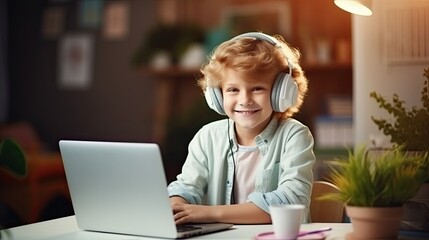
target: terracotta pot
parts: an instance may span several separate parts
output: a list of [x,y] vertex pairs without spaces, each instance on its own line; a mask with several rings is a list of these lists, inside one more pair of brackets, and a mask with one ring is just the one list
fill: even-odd
[[399,232],[399,228],[401,220],[403,213],[403,207],[366,207],[346,206],[346,212],[350,219],[352,224],[353,229],[352,233],[348,234],[347,239],[351,240],[356,239],[397,239]]

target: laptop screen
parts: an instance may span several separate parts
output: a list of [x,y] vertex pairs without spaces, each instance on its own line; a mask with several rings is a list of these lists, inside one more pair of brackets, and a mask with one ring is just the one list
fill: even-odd
[[160,152],[158,145],[153,143],[98,142],[92,141],[76,141],[60,140],[59,145],[63,160],[71,197],[78,225],[81,229],[88,230],[107,232],[175,238],[177,233],[167,191],[167,185]]

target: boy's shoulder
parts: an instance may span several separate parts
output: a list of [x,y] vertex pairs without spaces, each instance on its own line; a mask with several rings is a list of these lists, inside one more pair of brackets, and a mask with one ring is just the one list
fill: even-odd
[[306,125],[296,119],[292,118],[286,118],[288,119],[283,119],[279,120],[279,122],[278,126],[282,128],[309,128]]
[[201,128],[204,129],[213,129],[211,130],[219,129],[223,129],[223,130],[228,128],[228,124],[233,124],[228,122],[231,120],[227,118],[224,119],[216,120],[206,124]]
[[197,134],[199,138],[208,138],[206,137],[213,138],[217,138],[227,136],[228,132],[228,129],[233,126],[231,126],[231,122],[228,128],[228,123],[229,119],[222,119],[220,120],[216,120],[212,122],[206,124],[201,127]]

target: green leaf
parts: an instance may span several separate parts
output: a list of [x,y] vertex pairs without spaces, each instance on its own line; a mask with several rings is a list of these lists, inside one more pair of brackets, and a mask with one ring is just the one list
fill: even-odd
[[3,139],[0,144],[0,167],[4,167],[7,171],[8,170],[13,174],[15,174],[19,176],[26,176],[27,172],[27,167],[25,155],[17,143],[12,140],[8,139]]

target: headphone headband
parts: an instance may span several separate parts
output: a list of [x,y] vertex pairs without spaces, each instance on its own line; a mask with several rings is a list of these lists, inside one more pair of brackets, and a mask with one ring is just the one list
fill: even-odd
[[244,33],[235,37],[232,39],[230,40],[235,40],[243,38],[254,38],[266,41],[277,47],[280,47],[278,41],[273,37],[263,33],[259,32],[247,32],[249,33]]

